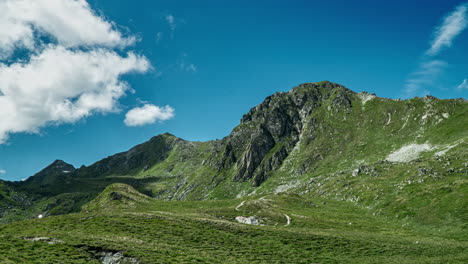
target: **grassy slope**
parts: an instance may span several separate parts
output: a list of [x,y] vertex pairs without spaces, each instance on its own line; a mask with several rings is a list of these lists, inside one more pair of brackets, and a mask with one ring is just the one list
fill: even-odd
[[[161,135],[137,147],[132,162],[138,165],[129,169],[124,166],[126,154],[118,154],[115,159],[108,158],[96,164],[108,163],[113,170],[105,173],[94,166],[80,170],[79,176],[62,175],[54,185],[45,183],[38,188],[36,183],[26,187],[39,195],[32,211],[36,214],[40,213],[57,214],[76,211],[86,202],[93,198],[109,184],[119,182],[130,184],[140,191],[153,197],[172,200],[227,199],[251,193],[271,193],[280,186],[294,184],[311,193],[342,199],[354,199],[366,206],[376,206],[371,200],[384,195],[387,199],[406,201],[408,196],[413,196],[413,190],[406,186],[397,193],[390,195],[398,184],[416,175],[420,167],[434,167],[440,175],[437,180],[426,181],[417,188],[430,189],[455,185],[455,197],[467,188],[462,176],[466,171],[466,165],[462,162],[466,154],[466,140],[468,136],[468,112],[467,103],[462,101],[421,98],[399,101],[382,98],[375,98],[363,104],[358,95],[349,91],[335,88],[328,99],[323,101],[320,106],[314,109],[304,122],[304,128],[295,151],[286,159],[280,169],[270,174],[269,179],[258,188],[254,188],[250,182],[233,182],[232,178],[236,173],[236,165],[220,171],[209,165],[218,163],[221,156],[223,141],[197,142],[184,141],[168,134]],[[443,168],[441,162],[428,155],[423,163],[395,164],[381,164],[388,154],[406,144],[428,142],[440,148],[465,140],[457,148],[448,152],[451,164],[450,168]],[[357,178],[349,177],[350,171],[366,164],[377,170],[380,177],[367,177],[363,173]],[[351,99],[351,109],[332,102],[343,93]],[[243,123],[234,129],[234,133],[252,129],[252,123]],[[272,97],[274,101],[283,100],[293,94],[288,93]],[[309,88],[294,89],[294,93],[307,93]],[[282,143],[278,143],[266,156],[265,161]],[[414,210],[399,216],[415,215]],[[451,168],[455,168],[456,173],[446,173]],[[436,192],[430,199],[440,198]],[[322,87],[323,94],[331,92]],[[345,189],[334,188],[338,185]],[[442,114],[449,114],[447,119]]]
[[[320,128],[316,128],[316,138],[312,141],[307,141],[304,136],[298,148],[284,163],[283,167],[257,190],[257,194],[270,193],[282,185],[291,187],[290,191],[294,191],[312,196],[325,196],[340,200],[346,200],[373,209],[373,213],[394,216],[399,218],[414,217],[422,223],[440,225],[453,224],[465,226],[464,220],[468,215],[464,205],[468,202],[465,195],[468,191],[467,179],[468,171],[468,110],[466,102],[450,100],[435,100],[428,103],[426,99],[418,98],[405,101],[396,101],[379,98],[371,100],[362,105],[360,99],[354,98],[352,111],[348,114],[336,113],[325,108],[312,114],[312,118],[322,121]],[[405,145],[413,143],[423,144],[427,142],[436,148],[423,154],[419,159],[406,163],[392,163],[384,161],[387,155]],[[451,145],[457,145],[440,158],[433,154]],[[364,171],[356,177],[352,176],[352,171],[359,168]],[[309,170],[301,174],[303,164],[309,164]],[[430,118],[422,119],[428,113],[433,113]],[[443,118],[442,113],[449,113],[449,118]]]
[[[403,226],[400,220],[390,221],[380,216],[372,216],[369,210],[360,208],[350,203],[321,198],[307,198],[286,194],[251,197],[247,200],[190,201],[166,201],[154,200],[138,193],[129,186],[111,185],[96,200],[85,207],[82,213],[57,216],[17,222],[0,226],[0,253],[3,263],[99,263],[91,251],[123,252],[127,256],[136,258],[143,263],[191,263],[195,262],[224,263],[405,263],[466,263],[468,256],[463,250],[468,246],[466,240],[427,235],[412,226]],[[234,218],[238,215],[259,217],[266,226],[251,226],[235,223]],[[47,237],[62,240],[54,244],[24,240],[32,237]],[[287,227],[284,213],[291,217],[291,224]],[[235,209],[243,201],[244,205]]]
[[[53,196],[38,199],[34,205],[10,214],[6,220],[16,220],[42,213],[49,215],[78,211],[81,206],[95,197],[108,185],[115,182],[127,183],[146,194],[160,199],[177,200],[196,200],[207,199],[212,201],[174,202],[153,201],[132,206],[117,206],[114,213],[104,210],[14,223],[0,227],[0,253],[17,262],[36,260],[40,256],[59,262],[61,257],[70,260],[72,255],[87,263],[90,257],[89,247],[123,251],[148,263],[173,261],[193,262],[198,259],[215,263],[217,259],[225,259],[229,262],[262,262],[274,258],[277,262],[364,263],[400,262],[405,263],[465,263],[467,259],[462,250],[466,246],[467,210],[468,110],[466,102],[454,100],[436,100],[429,98],[417,98],[403,101],[375,98],[363,104],[357,94],[351,94],[351,109],[333,104],[334,97],[329,98],[306,119],[301,139],[279,170],[269,174],[269,178],[256,189],[250,181],[233,182],[236,166],[219,171],[210,166],[218,161],[223,151],[223,141],[199,142],[180,141],[168,134],[161,138],[173,143],[164,159],[149,167],[140,167],[120,173],[114,172],[105,175],[85,174],[75,178],[62,178],[60,184],[37,191],[52,190]],[[419,159],[406,163],[394,163],[383,161],[387,155],[403,146],[412,143],[429,143],[436,148],[422,154]],[[270,226],[256,227],[231,223],[235,216],[253,214],[263,217]],[[253,200],[286,189],[291,194],[284,196],[274,196],[272,203],[254,202],[238,211],[233,209],[243,200]],[[47,236],[65,240],[65,244],[49,245],[44,243],[25,241],[24,236]],[[433,155],[449,146],[455,146],[439,159]],[[292,224],[285,228],[284,212],[293,218]],[[248,124],[242,124],[233,131],[247,129]],[[352,176],[352,171],[359,168],[360,174]],[[314,203],[319,207],[307,205],[307,201]],[[17,252],[30,252],[26,256]],[[300,199],[293,194],[301,194]]]

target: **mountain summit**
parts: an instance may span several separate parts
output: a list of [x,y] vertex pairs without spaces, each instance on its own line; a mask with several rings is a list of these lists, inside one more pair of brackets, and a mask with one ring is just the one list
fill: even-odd
[[[468,103],[464,100],[443,100],[429,96],[404,100],[381,98],[365,92],[356,93],[339,84],[323,82],[301,84],[288,92],[275,93],[243,115],[238,126],[227,136],[221,140],[202,142],[189,142],[167,133],[157,136],[127,151],[108,157],[89,166],[76,169],[62,161],[56,161],[42,171],[23,182],[14,184],[14,188],[31,196],[36,203],[36,213],[56,207],[65,202],[73,204],[55,213],[67,213],[95,197],[111,183],[124,183],[153,198],[169,200],[203,200],[222,199],[284,192],[331,197],[370,207],[377,213],[392,214],[399,211],[398,217],[412,216],[424,221],[437,222],[448,218],[459,219],[462,206],[460,197],[467,185],[459,180],[467,173]],[[438,208],[448,202],[453,211],[441,213]],[[430,217],[420,210],[422,198],[431,202],[424,205]],[[450,186],[450,192],[442,192],[443,186]],[[62,197],[74,197],[72,201]]]

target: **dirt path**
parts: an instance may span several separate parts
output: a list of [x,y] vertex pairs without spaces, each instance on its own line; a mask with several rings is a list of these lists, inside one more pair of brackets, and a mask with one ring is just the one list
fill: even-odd
[[284,214],[285,218],[286,216],[287,222],[285,226],[289,226],[291,222],[291,219],[288,215]]
[[245,202],[246,201],[242,201],[235,209],[236,211],[240,211],[239,208],[243,206]]

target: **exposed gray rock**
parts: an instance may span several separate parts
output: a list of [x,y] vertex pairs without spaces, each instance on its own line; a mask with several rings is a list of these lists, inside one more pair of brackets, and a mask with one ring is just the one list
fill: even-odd
[[[304,139],[304,144],[308,144],[316,138],[317,125],[318,121],[310,115],[316,107],[320,106],[324,101],[331,98],[333,107],[341,109],[345,108],[351,110],[351,99],[353,92],[340,85],[325,81],[326,82],[301,84],[287,93],[280,92],[267,97],[262,103],[253,108],[242,117],[240,125],[234,129],[230,136],[226,137],[221,158],[217,167],[219,172],[236,164],[237,173],[233,177],[233,181],[242,181],[251,180],[254,187],[258,186],[268,178],[272,171],[277,170],[299,142],[300,134]],[[306,165],[300,169],[301,174],[307,172],[310,166]],[[318,153],[317,160],[321,157]]]
[[249,217],[239,216],[238,215],[235,219],[237,222],[245,224],[254,225],[261,225],[261,220],[260,220],[253,216]]
[[102,264],[137,264],[141,263],[135,258],[129,257],[124,256],[123,253],[119,252],[103,251],[99,251],[97,252],[93,252],[94,255],[99,259]]
[[222,156],[221,161],[218,167],[218,170],[220,170],[228,168],[233,165],[236,161],[236,158],[233,149],[232,145],[229,142],[226,146]]
[[255,172],[253,180],[253,184],[254,186],[258,186],[263,182],[266,180],[268,173],[279,168],[281,165],[284,159],[288,156],[288,152],[285,147],[281,147],[278,151],[274,152],[269,158],[263,160],[262,162]]
[[352,176],[355,177],[359,175],[360,171],[360,169],[358,168],[352,171]]
[[255,170],[261,162],[264,157],[268,152],[275,144],[275,142],[270,132],[261,124],[259,127],[252,136],[252,137],[245,153],[241,158],[238,163],[238,172],[234,179],[235,181],[242,180],[246,180],[251,179]]
[[134,258],[124,257],[122,253],[119,252],[115,253],[110,252],[106,252],[102,257],[101,260],[103,264],[138,264],[139,262]]
[[35,242],[42,242],[50,244],[53,244],[64,243],[63,241],[58,239],[47,237],[25,237],[24,240]]

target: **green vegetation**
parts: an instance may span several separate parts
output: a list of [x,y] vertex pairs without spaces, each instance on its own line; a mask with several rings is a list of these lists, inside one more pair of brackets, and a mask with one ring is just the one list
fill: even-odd
[[[77,169],[59,160],[24,182],[0,182],[0,222],[10,224],[0,226],[0,256],[7,256],[3,262],[84,263],[98,262],[102,255],[123,252],[129,264],[135,259],[142,263],[193,262],[262,263],[467,263],[468,255],[462,250],[467,247],[468,139],[468,102],[462,99],[442,100],[430,96],[405,100],[392,100],[365,93],[355,93],[340,85],[325,81],[303,84],[286,93],[276,93],[244,115],[239,125],[225,139],[205,142],[190,142],[168,134],[159,135],[125,152],[103,159],[90,166]],[[250,226],[235,222],[237,216],[254,217],[262,226]],[[45,218],[26,220],[40,215]]]
[[[41,219],[22,221],[0,226],[0,253],[3,257],[3,263],[100,263],[96,252],[122,252],[124,256],[136,259],[142,263],[191,263],[195,262],[226,263],[405,263],[466,263],[468,256],[464,251],[467,241],[430,235],[421,232],[411,224],[402,226],[402,222],[371,215],[369,211],[348,203],[320,198],[306,198],[291,194],[269,195],[265,197],[251,197],[235,210],[242,200],[196,201],[183,201],[177,202],[155,200],[138,193],[130,186],[111,185],[94,201],[87,206],[82,213],[50,217]],[[237,223],[234,219],[238,215],[259,217],[265,226],[251,226]],[[287,227],[285,214],[291,217],[291,223]]]

